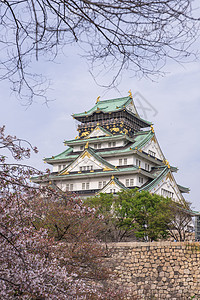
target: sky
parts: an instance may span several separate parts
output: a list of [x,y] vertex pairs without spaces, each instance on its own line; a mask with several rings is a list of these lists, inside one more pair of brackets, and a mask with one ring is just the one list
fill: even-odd
[[[78,113],[90,109],[95,103],[98,96],[103,100],[124,96],[128,96],[128,92],[131,88],[135,104],[141,116],[154,123],[154,129],[162,151],[171,165],[178,167],[179,171],[175,176],[177,183],[190,188],[192,192],[184,197],[191,202],[193,209],[200,211],[199,188],[198,184],[199,178],[200,162],[199,158],[200,146],[199,134],[200,130],[200,60],[182,65],[172,61],[168,62],[165,68],[166,74],[154,81],[147,79],[140,79],[131,76],[130,72],[124,72],[121,82],[115,89],[107,89],[97,85],[90,74],[88,66],[85,60],[77,55],[73,48],[69,48],[65,56],[59,58],[57,63],[39,62],[39,70],[51,78],[52,84],[51,88],[48,92],[48,96],[51,100],[47,106],[40,100],[35,101],[30,107],[26,107],[21,104],[15,95],[11,93],[9,83],[0,81],[1,95],[1,124],[6,126],[6,133],[16,135],[20,138],[26,139],[39,149],[39,153],[32,156],[28,163],[42,171],[48,166],[43,163],[43,158],[55,155],[65,150],[63,141],[73,139],[77,134],[75,120],[70,116],[74,113]],[[104,77],[104,82],[111,80],[109,74]]]

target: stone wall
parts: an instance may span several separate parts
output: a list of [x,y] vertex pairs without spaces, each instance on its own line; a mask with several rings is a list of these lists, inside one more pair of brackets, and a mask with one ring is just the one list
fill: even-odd
[[107,244],[109,254],[105,261],[120,278],[116,280],[119,286],[128,290],[132,296],[127,296],[127,299],[168,299],[172,300],[179,299],[200,299],[200,243],[176,242],[154,242],[148,243],[127,242],[123,243],[113,243]]

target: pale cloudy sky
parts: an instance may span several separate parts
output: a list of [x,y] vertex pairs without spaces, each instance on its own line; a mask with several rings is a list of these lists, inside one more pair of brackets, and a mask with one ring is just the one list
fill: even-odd
[[[90,109],[95,103],[97,96],[101,95],[101,100],[124,96],[128,96],[128,90],[131,89],[134,95],[137,91],[143,96],[138,98],[147,110],[147,119],[153,122],[156,134],[161,147],[170,164],[179,168],[178,172],[175,176],[178,183],[191,189],[190,194],[186,196],[196,210],[200,210],[199,189],[199,178],[200,162],[199,158],[200,146],[199,134],[200,128],[200,62],[192,62],[182,66],[174,62],[169,62],[166,67],[167,74],[155,82],[143,79],[131,78],[129,73],[125,72],[121,82],[117,89],[107,90],[104,88],[97,86],[88,71],[88,67],[85,61],[76,55],[72,48],[68,50],[67,57],[62,57],[57,64],[51,64],[47,62],[39,63],[39,69],[52,79],[52,87],[48,94],[49,98],[56,100],[50,102],[48,107],[39,101],[33,104],[27,109],[20,104],[14,95],[11,94],[8,83],[0,82],[1,94],[1,124],[5,124],[7,129],[7,133],[16,134],[18,137],[26,139],[39,148],[39,154],[33,155],[29,162],[33,166],[43,170],[46,166],[41,159],[58,154],[65,149],[62,141],[72,139],[77,135],[75,121],[70,115]],[[111,80],[108,73],[104,79],[104,82]],[[157,111],[157,115],[150,105]],[[139,103],[136,98],[136,107]]]

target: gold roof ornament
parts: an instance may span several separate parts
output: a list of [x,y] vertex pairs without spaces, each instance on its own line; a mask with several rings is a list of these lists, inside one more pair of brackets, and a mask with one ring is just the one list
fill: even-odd
[[170,170],[170,165],[168,161],[166,160],[165,159],[165,164]]
[[114,179],[114,175],[112,175],[111,177],[112,181]]
[[152,133],[156,132],[154,130],[154,129],[153,125],[150,126]]
[[85,146],[85,149],[88,149],[89,143],[88,141]]
[[100,96],[98,96],[96,101],[96,105],[100,100]]
[[128,92],[129,94],[129,96],[132,100],[133,96],[132,98],[132,93],[130,89]]

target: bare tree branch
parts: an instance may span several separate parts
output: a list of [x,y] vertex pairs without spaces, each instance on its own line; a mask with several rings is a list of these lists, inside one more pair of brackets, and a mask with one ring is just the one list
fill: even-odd
[[27,104],[31,104],[35,96],[44,97],[45,101],[46,79],[40,75],[30,71],[32,64],[42,56],[50,60],[54,60],[63,48],[67,52],[66,45],[76,43],[81,47],[91,64],[91,70],[100,65],[108,70],[115,66],[116,70],[109,84],[114,85],[124,69],[131,69],[133,75],[141,74],[147,76],[158,74],[168,58],[182,61],[191,55],[191,45],[197,39],[199,32],[199,18],[195,18],[195,13],[190,0],[143,0],[139,1],[131,0],[105,0],[94,1],[84,0],[23,0],[19,1],[13,0],[1,0],[0,5],[0,80],[8,79],[12,84],[12,88],[22,97],[27,97]]

